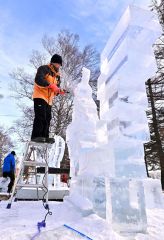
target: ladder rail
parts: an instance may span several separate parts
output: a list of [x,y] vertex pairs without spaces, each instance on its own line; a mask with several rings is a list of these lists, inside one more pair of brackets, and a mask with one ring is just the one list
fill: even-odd
[[[36,186],[38,184],[37,177],[37,168],[35,166],[35,180]],[[37,186],[37,199],[39,202],[39,188]],[[34,161],[36,162],[35,153],[33,152]]]
[[48,197],[49,193],[48,184],[48,168],[49,170],[48,161],[48,152],[46,148],[45,157],[46,164],[45,171],[46,169],[45,176],[45,185],[47,189],[46,198],[46,204],[48,207]]

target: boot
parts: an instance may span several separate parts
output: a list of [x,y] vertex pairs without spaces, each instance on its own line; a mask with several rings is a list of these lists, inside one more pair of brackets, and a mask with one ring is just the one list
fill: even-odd
[[37,138],[32,138],[31,141],[39,143],[45,143],[46,142],[46,138],[42,137],[35,137]]
[[46,138],[46,143],[48,143],[53,144],[55,141],[55,139],[53,138]]

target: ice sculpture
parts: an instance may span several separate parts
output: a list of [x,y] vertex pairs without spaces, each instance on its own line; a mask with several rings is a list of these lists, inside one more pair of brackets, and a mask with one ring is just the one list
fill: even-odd
[[[104,176],[114,176],[114,165],[112,162],[112,152],[109,148],[109,145],[105,145],[105,141],[107,144],[107,139],[104,133],[104,137],[102,132],[106,133],[104,125],[99,121],[98,117],[96,104],[92,98],[92,90],[89,84],[90,75],[90,71],[83,67],[82,77],[82,81],[80,82],[75,90],[74,103],[72,118],[72,123],[68,126],[67,131],[67,140],[71,161],[70,165],[71,171],[71,177],[79,175],[83,175]],[[108,169],[109,163],[109,154],[110,156],[110,174]],[[101,148],[98,146],[101,145],[103,140],[103,147]],[[97,132],[97,125],[99,125],[99,129]],[[104,163],[102,166],[102,162]]]
[[[75,90],[74,103],[72,118],[72,122],[67,129],[67,136],[66,138],[68,146],[71,163],[70,161],[71,186],[70,195],[67,199],[68,201],[72,201],[75,206],[75,202],[80,205],[79,199],[74,200],[76,193],[89,200],[93,206],[95,212],[106,219],[106,199],[105,176],[110,177],[114,176],[114,161],[112,161],[113,158],[112,151],[107,143],[107,131],[106,124],[98,119],[97,108],[95,103],[92,98],[92,90],[89,84],[90,72],[87,68],[83,68],[82,75],[82,79]],[[83,214],[89,213],[91,209],[87,209],[87,211],[83,209]]]
[[[95,119],[96,107],[97,106],[93,103],[92,96],[92,91],[90,87],[88,89],[87,87],[90,76],[90,71],[84,68],[83,69],[83,78],[81,82],[75,90],[74,103],[74,105],[72,117],[72,123],[68,126],[67,131],[67,142],[69,142],[68,146],[71,156],[71,161],[70,165],[71,171],[71,176],[76,175],[79,170],[79,165],[81,154],[80,155],[81,149],[85,149],[85,152],[86,150],[95,148],[96,140],[95,142],[96,136],[96,122],[98,118],[98,116],[97,115]],[[82,166],[83,163],[86,164],[85,161],[82,160],[80,168],[85,168],[85,166]]]
[[145,111],[147,107],[147,100],[145,88],[145,81],[149,78],[154,75],[157,69],[152,46],[155,41],[160,35],[160,27],[154,15],[150,12],[134,6],[128,7],[107,44],[101,55],[101,75],[98,81],[98,98],[100,101],[100,118],[107,121],[108,125],[108,139],[114,143],[114,147],[116,170],[116,176],[120,177],[145,177],[146,175],[144,164],[144,151],[142,143],[148,140],[149,134],[147,121]]
[[[70,197],[67,199],[74,205],[79,205],[80,210],[80,204],[76,196],[80,195],[84,198],[88,199],[92,204],[88,204],[87,213],[94,211],[100,216],[106,218],[109,223],[117,230],[126,234],[141,232],[146,232],[147,224],[145,205],[145,194],[151,194],[149,190],[149,186],[144,179],[146,176],[144,161],[144,154],[143,143],[148,140],[148,126],[145,112],[147,105],[147,100],[145,88],[145,81],[156,73],[156,65],[152,45],[159,36],[161,32],[157,19],[151,12],[142,9],[135,6],[129,6],[120,20],[118,24],[101,55],[101,74],[98,80],[98,98],[100,101],[100,119],[97,118],[96,106],[92,99],[91,89],[88,84],[89,78],[89,70],[83,68],[82,80],[75,91],[74,104],[72,122],[69,126],[67,132],[67,140],[71,162],[71,174],[72,180]],[[158,188],[157,195],[161,198],[160,188]],[[153,189],[155,190],[155,186],[159,186],[159,182],[154,185]],[[157,206],[162,203],[158,200]],[[151,197],[152,203],[155,198]]]
[[107,122],[108,134],[108,141],[112,146],[114,152],[115,170],[115,178],[108,180],[108,193],[107,200],[110,199],[112,206],[112,223],[114,227],[122,232],[146,232],[145,192],[148,195],[148,187],[144,188],[145,184],[143,180],[146,176],[144,161],[144,152],[143,143],[148,140],[149,135],[148,130],[148,126],[145,111],[147,107],[147,100],[145,88],[145,81],[154,75],[157,69],[152,46],[161,33],[161,29],[156,17],[149,11],[133,6],[129,6],[120,20],[101,55],[101,74],[98,80],[98,98],[100,101],[100,119]]

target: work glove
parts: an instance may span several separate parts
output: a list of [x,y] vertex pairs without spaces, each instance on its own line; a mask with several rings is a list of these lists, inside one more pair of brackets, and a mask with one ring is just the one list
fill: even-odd
[[59,89],[59,94],[64,95],[65,95],[66,91],[63,89]]
[[56,84],[51,84],[47,87],[49,88],[55,93],[59,93],[60,92],[60,88],[58,88]]
[[70,92],[64,89],[60,89],[59,94],[63,95],[67,93],[67,94],[70,93]]

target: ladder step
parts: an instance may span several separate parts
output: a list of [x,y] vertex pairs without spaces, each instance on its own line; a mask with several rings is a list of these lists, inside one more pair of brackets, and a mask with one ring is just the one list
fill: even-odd
[[[49,167],[48,169],[48,173],[51,174],[64,174],[62,173],[66,174],[69,174],[70,173],[70,169],[66,168],[59,168]],[[44,172],[45,174],[45,167],[38,167],[37,169],[37,173],[43,174]]]
[[42,185],[44,184],[17,184],[16,187],[21,187],[34,188],[46,188]]
[[36,147],[40,146],[43,147],[52,146],[52,144],[50,143],[46,143],[36,142],[30,141],[29,144],[29,146],[38,146]]
[[46,167],[47,166],[46,163],[42,162],[30,161],[23,161],[23,164],[26,166],[35,166]]

